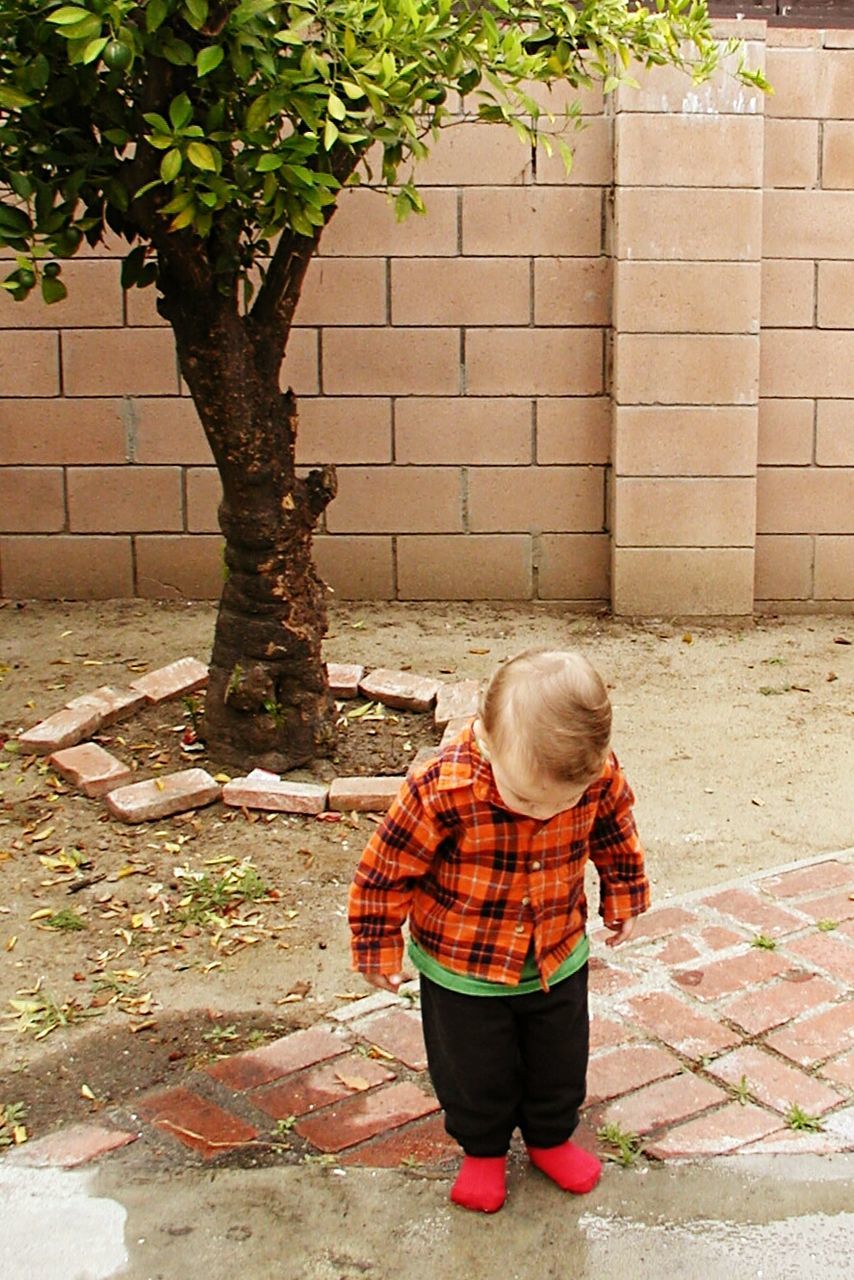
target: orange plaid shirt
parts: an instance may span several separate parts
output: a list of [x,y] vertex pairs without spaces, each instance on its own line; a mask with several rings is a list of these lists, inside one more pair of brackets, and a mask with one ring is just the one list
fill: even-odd
[[615,756],[611,753],[599,778],[586,790],[577,805],[544,822],[509,811],[500,798],[489,763],[479,754],[471,725],[433,759],[411,773],[367,845],[355,874],[349,901],[353,967],[362,972],[400,973],[403,961],[402,926],[408,917],[412,938],[438,962],[454,972],[516,986],[532,944],[543,987],[583,936],[588,915],[583,876],[589,858],[601,876],[600,913],[609,921],[620,921],[649,909],[649,888],[632,811],[634,797]]

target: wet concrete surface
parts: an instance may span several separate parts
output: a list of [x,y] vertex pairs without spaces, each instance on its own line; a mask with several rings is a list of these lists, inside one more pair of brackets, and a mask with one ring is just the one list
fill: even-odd
[[174,1175],[134,1175],[104,1166],[98,1172],[60,1173],[54,1170],[5,1170],[0,1189],[4,1241],[0,1269],[3,1280],[265,1280],[587,1280],[609,1275],[641,1280],[849,1280],[854,1242],[854,1156],[734,1157],[704,1163],[628,1169],[609,1166],[598,1189],[582,1199],[564,1196],[520,1160],[512,1161],[508,1202],[497,1216],[473,1215],[448,1204],[448,1178],[423,1178],[397,1171],[312,1166],[262,1170],[186,1170]]

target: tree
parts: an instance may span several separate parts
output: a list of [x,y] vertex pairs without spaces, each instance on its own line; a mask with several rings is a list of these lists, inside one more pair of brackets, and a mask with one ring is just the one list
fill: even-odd
[[[480,121],[510,125],[524,142],[571,153],[561,134],[578,111],[556,120],[530,97],[531,84],[563,81],[574,87],[601,80],[607,93],[628,78],[629,63],[674,65],[702,80],[721,59],[703,2],[658,0],[651,10],[612,0],[286,0],[0,0],[0,238],[18,258],[3,286],[18,300],[38,288],[48,304],[63,300],[61,265],[85,241],[95,246],[110,229],[129,243],[121,278],[125,288],[157,286],[159,311],[174,331],[178,357],[221,476],[226,578],[215,631],[204,735],[221,758],[283,770],[324,752],[331,743],[333,715],[320,651],[325,625],[324,589],[310,556],[313,528],[335,491],[334,469],[325,466],[301,478],[295,469],[296,405],[292,390],[280,390],[280,369],[305,272],[340,193],[369,162],[377,164],[400,216],[424,210],[411,171],[442,127],[454,123],[451,107],[458,93]],[[740,76],[757,84],[762,77],[741,68]]]

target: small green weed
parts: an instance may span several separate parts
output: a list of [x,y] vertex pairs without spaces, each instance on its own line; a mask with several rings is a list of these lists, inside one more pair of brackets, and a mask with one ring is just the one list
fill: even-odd
[[776,655],[775,657],[767,658],[762,660],[762,665],[785,665],[785,659]]
[[175,877],[182,883],[183,895],[178,905],[177,919],[188,923],[205,924],[216,923],[216,917],[246,901],[253,901],[266,897],[269,891],[250,859],[246,858],[239,863],[229,867],[217,878],[207,872],[193,871],[186,867],[175,868]]
[[771,951],[776,950],[777,946],[776,940],[769,936],[762,934],[757,934],[751,941],[750,946],[756,948]]
[[284,1137],[293,1130],[297,1119],[296,1115],[290,1115],[278,1120],[274,1129],[274,1135],[279,1138]]
[[86,922],[71,908],[63,908],[45,920],[44,925],[51,929],[70,932],[83,930],[87,928]]
[[732,1093],[734,1098],[743,1106],[747,1104],[750,1098],[750,1086],[746,1076],[742,1075],[737,1085],[732,1086]]
[[789,1128],[795,1131],[817,1133],[824,1131],[819,1117],[808,1114],[797,1104],[792,1103],[786,1115],[786,1123]]
[[816,926],[819,931],[826,932],[831,932],[839,927],[838,921],[830,919],[823,919],[818,921]]
[[15,1103],[0,1103],[0,1148],[5,1148],[15,1145],[20,1145],[27,1141],[28,1134],[24,1121],[26,1117],[26,1106],[20,1102]]
[[208,1031],[202,1034],[202,1039],[214,1045],[234,1041],[240,1037],[235,1025],[231,1024],[227,1026],[215,1026]]
[[760,686],[758,692],[764,696],[776,696],[784,694],[791,691],[791,684],[785,684],[780,686]]
[[8,1000],[12,1012],[1,1016],[5,1019],[16,1022],[18,1035],[32,1034],[37,1041],[43,1039],[59,1027],[66,1026],[83,1018],[101,1013],[101,1009],[84,1009],[73,999],[61,1003],[50,993],[41,991],[41,978],[35,988],[21,993],[25,998]]
[[625,1132],[615,1122],[602,1126],[597,1132],[597,1136],[601,1142],[614,1149],[612,1153],[605,1153],[607,1158],[625,1167],[631,1167],[642,1152],[642,1144],[640,1139],[637,1135]]

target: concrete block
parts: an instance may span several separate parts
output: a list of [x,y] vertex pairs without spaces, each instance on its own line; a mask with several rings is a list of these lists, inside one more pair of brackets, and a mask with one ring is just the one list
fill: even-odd
[[36,754],[50,754],[61,749],[75,745],[95,732],[102,724],[100,712],[88,706],[74,709],[65,708],[32,727],[18,738],[22,752]]
[[370,673],[360,681],[359,688],[362,695],[368,698],[396,708],[415,711],[428,711],[434,704],[442,682],[408,672],[379,668]]
[[130,824],[153,820],[207,805],[220,798],[221,786],[202,768],[193,768],[172,774],[139,782],[110,792],[105,801],[111,813],[122,821]]
[[124,763],[98,745],[90,742],[77,745],[55,753],[49,757],[49,764],[65,778],[89,797],[101,796],[129,782],[133,776],[133,771]]
[[326,807],[329,788],[321,785],[283,780],[277,774],[256,768],[248,776],[235,778],[224,786],[222,796],[224,804],[234,807],[272,811],[312,814],[321,813]]
[[385,812],[398,793],[404,780],[403,776],[377,776],[373,777],[346,777],[334,779],[329,789],[328,801],[330,809],[345,812],[356,811]]
[[208,678],[208,667],[193,657],[185,657],[145,675],[131,682],[131,688],[144,694],[149,703],[159,703],[167,699],[191,692],[205,685]]
[[364,666],[357,664],[326,663],[328,685],[333,697],[350,699],[358,697],[359,683],[366,672]]
[[73,710],[80,708],[91,709],[99,712],[101,717],[99,727],[106,727],[130,716],[146,703],[146,696],[136,689],[116,689],[110,686],[103,686],[91,692],[73,699],[66,704],[66,709]]

